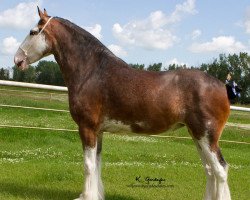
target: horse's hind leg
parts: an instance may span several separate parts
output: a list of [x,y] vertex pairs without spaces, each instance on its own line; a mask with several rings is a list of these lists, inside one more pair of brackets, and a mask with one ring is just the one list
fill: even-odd
[[204,200],[214,200],[216,197],[216,179],[214,174],[209,163],[206,158],[206,157],[198,143],[196,139],[194,139],[194,141],[196,145],[197,149],[201,159],[203,166],[204,167],[207,180],[206,181],[206,190],[204,198]]
[[101,130],[97,136],[97,158],[96,156],[97,164],[98,180],[98,194],[99,200],[103,200],[105,199],[104,194],[104,190],[102,181],[101,176],[101,157],[102,145],[102,141],[103,133]]
[[216,192],[215,199],[213,199],[214,197],[211,198],[214,200],[231,200],[230,193],[227,182],[228,168],[228,166],[226,162],[222,156],[220,149],[217,143],[219,141],[215,141],[210,138],[214,138],[212,137],[207,134],[205,134],[201,139],[197,141],[198,144],[201,150],[202,154],[205,158],[210,170],[214,176],[216,180],[216,184],[215,181],[213,187],[216,187]]

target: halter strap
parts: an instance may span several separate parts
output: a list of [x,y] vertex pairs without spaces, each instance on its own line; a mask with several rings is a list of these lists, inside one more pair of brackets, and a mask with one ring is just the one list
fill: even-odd
[[[50,21],[53,17],[50,17],[41,30],[37,35],[33,35],[35,36],[32,38],[32,40],[37,38],[37,36],[39,36],[44,30],[47,26]],[[32,45],[32,42],[28,47],[27,49],[23,48],[22,45],[19,47],[24,53],[26,57],[25,59],[27,59],[28,52]]]
[[47,22],[46,22],[44,26],[41,30],[38,35],[42,33],[50,21],[53,17],[50,17]]

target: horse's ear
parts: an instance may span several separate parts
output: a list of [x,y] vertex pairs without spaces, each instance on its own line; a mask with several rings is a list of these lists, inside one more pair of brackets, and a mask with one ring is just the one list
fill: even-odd
[[39,17],[40,15],[40,19],[43,19],[44,17],[44,15],[38,6],[37,6]]
[[48,14],[45,8],[44,9],[44,15],[48,17]]

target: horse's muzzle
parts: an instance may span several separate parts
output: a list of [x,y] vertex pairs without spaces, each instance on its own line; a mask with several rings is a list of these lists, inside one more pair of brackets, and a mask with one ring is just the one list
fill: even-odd
[[17,67],[22,70],[26,69],[27,67],[28,69],[28,63],[29,65],[27,58],[27,57],[22,49],[19,48],[16,53],[14,57],[14,62]]

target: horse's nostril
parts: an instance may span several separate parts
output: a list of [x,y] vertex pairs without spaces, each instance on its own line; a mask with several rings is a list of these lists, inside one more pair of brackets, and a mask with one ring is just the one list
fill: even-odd
[[24,60],[21,59],[17,56],[15,56],[14,58],[14,62],[17,66]]
[[23,61],[23,60],[20,61],[15,64],[19,67],[22,65]]
[[16,65],[16,66],[20,67],[23,63],[23,62],[26,60],[21,58],[23,57],[17,56],[14,57],[14,62]]
[[23,59],[19,57],[16,57],[14,60],[15,64],[19,69],[23,70],[27,68],[28,64],[27,60],[25,59],[27,58]]

